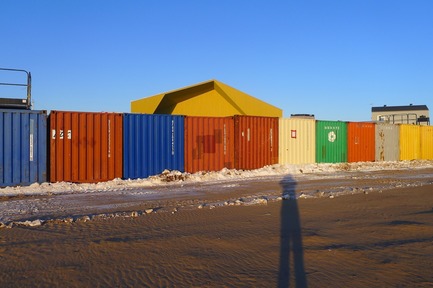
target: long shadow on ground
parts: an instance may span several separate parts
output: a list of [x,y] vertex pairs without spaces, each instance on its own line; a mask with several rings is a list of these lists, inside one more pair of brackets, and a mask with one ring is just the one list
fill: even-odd
[[[288,174],[280,183],[282,190],[283,199],[281,209],[280,249],[279,273],[278,278],[278,287],[290,287],[290,280],[294,278],[295,286],[293,287],[307,287],[307,281],[304,266],[304,260],[302,239],[300,219],[296,196],[296,181]],[[294,267],[289,267],[291,263]]]

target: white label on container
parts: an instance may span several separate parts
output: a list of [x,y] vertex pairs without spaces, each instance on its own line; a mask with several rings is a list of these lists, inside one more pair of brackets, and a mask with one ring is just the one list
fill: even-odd
[[171,154],[174,155],[175,155],[175,127],[174,120],[172,120],[171,123],[171,140],[172,138],[171,145]]
[[335,132],[333,131],[332,131],[328,133],[328,140],[329,142],[333,142],[335,141],[337,137]]
[[33,156],[34,150],[33,143],[34,127],[34,120],[32,119],[30,119],[30,133],[29,137],[30,143],[30,148],[29,155],[30,161],[33,161]]
[[271,151],[273,151],[273,130],[274,129],[270,128],[270,141]]
[[67,133],[67,139],[71,140],[72,138],[72,134],[71,130],[68,130]]
[[227,134],[226,127],[225,123],[223,127],[224,129],[223,128],[224,134],[224,138],[223,142],[224,141],[223,143],[224,155],[226,155],[227,143]]
[[111,158],[111,120],[108,120],[108,158]]
[[54,129],[52,129],[52,139],[56,139],[56,130]]
[[64,132],[65,131],[61,130],[59,132],[59,139],[64,139]]

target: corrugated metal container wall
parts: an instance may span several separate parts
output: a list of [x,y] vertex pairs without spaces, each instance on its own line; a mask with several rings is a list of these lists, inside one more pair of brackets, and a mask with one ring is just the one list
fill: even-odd
[[348,162],[354,162],[375,161],[375,123],[359,122],[347,122],[348,144],[348,151],[347,158]]
[[421,158],[420,139],[420,126],[418,125],[400,124],[400,160],[413,160]]
[[100,182],[122,177],[122,114],[118,113],[71,112],[63,111],[51,111],[49,116],[50,128],[50,182],[64,181],[75,182]]
[[248,170],[260,168],[267,165],[278,164],[278,142],[279,144],[278,133],[279,118],[275,117],[245,116],[236,115],[234,118],[234,123],[235,139],[234,143],[235,151],[235,168]]
[[329,121],[318,120],[316,123],[316,163],[336,163],[347,162],[347,123],[339,121]]
[[185,171],[192,173],[200,171],[218,171],[224,168],[234,169],[234,124],[233,117],[204,117],[186,116],[185,121]]
[[46,111],[8,110],[0,110],[0,186],[28,185],[34,183],[41,183],[47,181],[47,117]]
[[375,140],[375,161],[399,161],[400,155],[399,136],[400,138],[400,128],[397,124],[381,123],[376,123]]
[[315,155],[316,151],[315,147],[316,143],[316,137],[315,133],[316,125],[314,119],[281,118],[279,120],[279,164],[299,164],[316,163]]
[[433,126],[420,126],[421,132],[421,159],[428,160],[432,160],[433,158]]
[[136,114],[128,114],[123,114],[123,178],[128,179],[146,178],[149,176],[158,174],[166,169],[173,170],[184,171],[184,116],[162,115]]

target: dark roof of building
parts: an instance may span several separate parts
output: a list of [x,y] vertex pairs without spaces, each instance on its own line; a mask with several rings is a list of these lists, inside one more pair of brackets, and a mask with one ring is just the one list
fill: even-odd
[[428,107],[425,105],[416,105],[398,106],[389,106],[383,105],[385,106],[376,107],[372,107],[371,111],[374,112],[380,112],[389,111],[387,112],[396,111],[413,111],[424,110],[428,110]]

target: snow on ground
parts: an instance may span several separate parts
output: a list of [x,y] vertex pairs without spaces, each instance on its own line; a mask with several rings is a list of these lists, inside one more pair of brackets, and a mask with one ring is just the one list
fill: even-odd
[[[95,218],[132,217],[151,213],[162,208],[175,213],[179,207],[208,208],[230,205],[258,205],[265,204],[269,201],[288,199],[323,197],[333,198],[342,195],[357,193],[367,194],[371,191],[379,191],[391,187],[413,186],[424,185],[426,181],[418,181],[418,177],[430,176],[430,170],[418,173],[406,173],[412,181],[402,181],[398,179],[382,182],[371,182],[371,186],[357,186],[352,180],[367,177],[375,177],[369,172],[382,171],[386,174],[390,171],[400,171],[433,168],[433,161],[419,160],[412,161],[340,163],[336,164],[274,165],[267,166],[260,169],[246,171],[231,169],[225,169],[215,172],[182,173],[178,171],[165,171],[160,174],[143,179],[131,180],[115,179],[111,181],[91,184],[87,183],[71,183],[67,182],[34,184],[23,187],[6,187],[0,189],[0,197],[19,197],[0,200],[0,228],[11,228],[15,226],[39,226],[48,221],[57,221],[69,223],[77,221],[88,221]],[[153,200],[170,199],[187,195],[199,197],[210,191],[217,193],[222,189],[247,189],[251,194],[235,199],[216,200],[217,202],[208,201],[176,202],[173,207],[148,207],[144,210],[130,211],[130,207],[141,201]],[[295,193],[294,186],[282,196],[280,189],[259,189],[257,194],[254,189],[250,190],[248,185],[255,185],[259,183],[264,184],[287,178],[298,180],[305,180],[328,179],[332,178],[331,185],[322,186],[319,191],[316,186],[305,185]],[[106,209],[118,211],[114,213],[106,213]],[[45,197],[50,195],[59,195],[55,197]],[[353,176],[347,176],[354,171]],[[223,185],[213,185],[217,183]]]
[[75,193],[88,193],[104,191],[115,191],[169,185],[179,185],[186,183],[217,181],[228,181],[270,176],[287,175],[302,175],[308,177],[313,177],[318,174],[330,174],[342,171],[371,171],[384,170],[407,169],[433,168],[433,160],[414,160],[412,161],[367,162],[345,163],[330,164],[322,163],[318,164],[286,165],[275,164],[254,170],[247,170],[224,169],[214,172],[198,172],[193,174],[167,170],[158,175],[149,177],[145,179],[125,180],[119,179],[115,179],[111,181],[96,183],[72,183],[68,182],[48,183],[35,183],[29,186],[6,187],[0,189],[0,196],[41,195],[47,195]]

